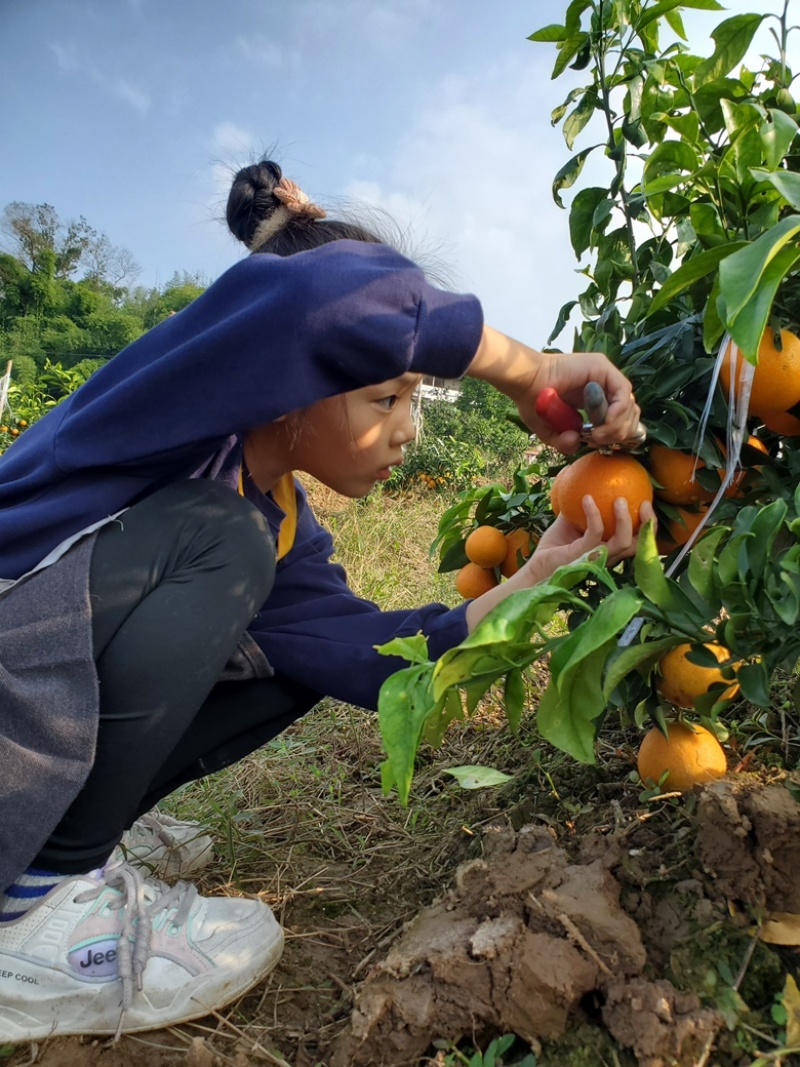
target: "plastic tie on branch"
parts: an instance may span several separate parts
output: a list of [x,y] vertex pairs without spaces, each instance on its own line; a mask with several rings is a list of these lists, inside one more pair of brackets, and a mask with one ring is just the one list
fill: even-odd
[[[726,444],[727,450],[725,470],[719,489],[698,523],[677,555],[665,571],[665,576],[670,577],[697,541],[732,482],[740,466],[740,454],[745,435],[755,366],[746,359],[742,360],[741,374],[739,374],[740,350],[727,331],[722,339],[715,361],[708,393],[695,440],[693,478],[699,461],[699,453],[713,403],[713,397],[728,343],[731,349]],[[643,618],[637,617],[630,622],[619,639],[618,647],[627,647],[633,642],[644,622]]]

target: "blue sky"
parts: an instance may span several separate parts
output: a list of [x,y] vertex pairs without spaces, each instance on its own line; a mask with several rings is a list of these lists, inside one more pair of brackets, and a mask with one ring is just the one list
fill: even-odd
[[[559,17],[562,0],[190,0],[0,0],[0,89],[5,105],[0,114],[0,209],[13,200],[52,204],[63,221],[82,216],[114,244],[128,248],[142,269],[137,284],[162,286],[176,271],[201,272],[211,280],[244,254],[221,221],[232,173],[270,148],[287,173],[328,209],[367,202],[386,210],[408,234],[411,248],[443,265],[454,288],[478,293],[490,324],[537,347],[543,346],[560,306],[584,288],[568,241],[567,214],[552,201],[551,180],[570,154],[548,116],[576,82],[549,80],[555,54],[553,46],[529,43],[526,35]],[[695,50],[710,53],[708,30],[724,16],[716,12],[687,21]],[[772,0],[732,0],[726,12],[772,10]]]

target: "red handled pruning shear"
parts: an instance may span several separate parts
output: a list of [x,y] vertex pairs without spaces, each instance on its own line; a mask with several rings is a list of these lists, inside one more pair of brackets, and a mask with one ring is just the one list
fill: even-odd
[[[554,388],[548,387],[542,390],[538,395],[535,406],[537,414],[555,430],[560,433],[570,430],[578,432],[584,441],[589,439],[594,428],[604,424],[608,409],[608,402],[600,384],[592,381],[586,384],[584,391],[584,407],[589,421],[584,422],[579,412],[564,402]],[[647,436],[645,427],[640,422],[632,438],[603,447],[600,451],[634,450],[642,446]]]

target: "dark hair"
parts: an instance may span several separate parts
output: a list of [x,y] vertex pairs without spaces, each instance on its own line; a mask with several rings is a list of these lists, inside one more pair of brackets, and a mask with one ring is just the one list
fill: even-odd
[[[273,161],[263,160],[239,170],[234,177],[226,208],[226,220],[231,233],[249,248],[257,227],[271,216],[282,204],[272,191],[283,176],[281,167]],[[386,240],[357,223],[326,218],[320,219],[292,214],[283,225],[262,244],[250,251],[265,252],[287,256],[335,241],[347,239],[371,243],[388,243]]]

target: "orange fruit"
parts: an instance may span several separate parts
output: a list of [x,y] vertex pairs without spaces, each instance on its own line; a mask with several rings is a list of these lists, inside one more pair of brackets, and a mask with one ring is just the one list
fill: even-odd
[[694,511],[679,507],[675,508],[679,515],[679,519],[671,519],[667,521],[667,535],[678,545],[683,545],[687,542],[708,509],[702,505],[698,510]]
[[668,772],[662,787],[668,790],[682,791],[723,776],[727,771],[727,761],[724,750],[713,733],[701,726],[680,721],[673,721],[668,724],[668,738],[664,737],[658,727],[653,727],[643,738],[638,754],[637,765],[640,777],[645,782],[659,783],[664,773]]
[[550,501],[552,510],[556,516],[560,514],[560,487],[568,467],[564,466],[558,472],[551,483],[550,494]]
[[483,568],[490,568],[500,565],[505,558],[507,546],[504,534],[498,528],[488,525],[481,525],[471,532],[466,539],[464,549],[469,560]]
[[[707,693],[710,686],[716,683],[723,683],[727,688],[719,694],[719,699],[734,697],[739,691],[739,685],[723,677],[721,670],[713,667],[707,667],[691,662],[686,655],[692,646],[687,642],[674,647],[662,656],[659,662],[660,677],[657,682],[657,688],[662,697],[671,704],[681,708],[693,708],[697,698]],[[730,652],[720,645],[710,642],[703,646],[711,652],[720,663],[730,660]]]
[[763,423],[766,427],[783,436],[800,436],[800,420],[787,412],[779,412],[777,413],[770,413],[762,416]]
[[456,578],[456,588],[459,594],[466,599],[472,599],[480,596],[484,593],[495,587],[498,583],[497,577],[492,569],[483,568],[473,562],[468,562],[458,572]]
[[[621,497],[627,500],[634,531],[640,527],[639,509],[643,501],[653,501],[653,488],[648,472],[641,463],[632,456],[620,453],[607,455],[593,450],[560,470],[553,485],[556,501],[554,509],[578,529],[586,530],[586,521],[582,501],[587,494],[593,497],[601,513],[604,528],[603,535],[606,540],[612,536],[616,525],[613,508],[614,500]],[[553,502],[553,494],[551,489],[551,505]]]
[[705,469],[705,465],[692,454],[658,444],[653,444],[649,451],[649,468],[653,479],[657,484],[654,488],[654,494],[656,498],[675,505],[682,505],[707,502],[713,499],[714,492],[703,487],[698,480],[692,480],[692,475],[695,470]]
[[[745,463],[745,467],[734,474],[733,478],[724,495],[729,498],[738,498],[744,496],[745,494],[741,487],[746,476],[748,467],[756,471],[760,469],[756,464],[749,464],[742,458]],[[751,434],[745,442],[750,448],[755,449],[765,454],[768,454],[768,449],[762,440],[756,436]],[[726,449],[721,446],[724,455],[727,455]]]
[[[772,413],[786,412],[800,401],[800,337],[788,330],[780,330],[781,349],[777,348],[772,330],[768,328],[762,337],[758,351],[758,361],[754,371],[749,407],[750,412],[763,417]],[[732,342],[727,346],[720,369],[720,381],[725,399],[728,400],[731,378],[730,363]],[[733,392],[737,395],[744,357],[740,352],[737,358],[737,381]]]
[[528,530],[517,528],[505,534],[506,548],[506,555],[500,566],[502,577],[510,578],[520,569],[519,556],[524,560],[531,556],[533,549],[533,536]]

